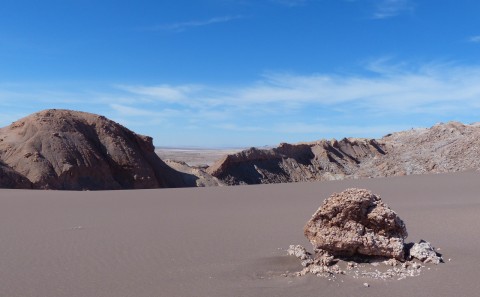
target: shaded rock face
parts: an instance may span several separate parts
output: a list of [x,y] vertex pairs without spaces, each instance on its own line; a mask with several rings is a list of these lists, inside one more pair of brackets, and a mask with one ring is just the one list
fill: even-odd
[[279,165],[281,161],[281,156],[272,151],[253,148],[234,154],[225,156],[207,169],[207,173],[223,181],[228,185],[245,184],[262,184],[265,180],[272,179],[287,182],[287,176],[282,171]]
[[184,162],[169,160],[165,160],[166,164],[179,172],[183,173],[183,179],[186,185],[192,187],[203,187],[222,186],[226,185],[223,182],[205,172],[204,168],[200,167],[190,166]]
[[0,129],[0,158],[4,163],[31,182],[34,188],[49,189],[84,190],[157,188],[162,187],[176,187],[185,186],[181,174],[167,166],[155,153],[152,138],[136,134],[124,127],[102,116],[81,112],[66,110],[45,110],[19,120],[4,128]]
[[345,138],[339,141],[335,140],[321,140],[313,143],[287,144],[282,144],[276,148],[266,150],[252,149],[227,156],[211,166],[208,170],[209,173],[230,185],[245,184],[276,183],[374,177],[396,176],[416,174],[453,172],[474,169],[480,169],[480,124],[465,125],[456,121],[437,125],[427,129],[414,129],[390,134],[380,139]]
[[334,140],[323,140],[319,142],[293,145],[285,143],[274,149],[266,150],[253,148],[234,154],[228,155],[208,168],[208,173],[222,180],[228,185],[294,182],[316,180],[328,180],[343,179],[346,175],[350,175],[357,171],[363,160],[377,157],[385,154],[381,145],[374,140],[368,139],[345,138],[340,141]]
[[330,196],[315,213],[305,226],[304,233],[311,243],[316,251],[325,251],[336,257],[351,257],[357,255],[386,257],[404,261],[404,240],[408,234],[404,223],[397,214],[381,201],[380,197],[373,194],[368,190],[352,188]]
[[32,185],[30,181],[26,178],[20,174],[16,172],[1,162],[0,163],[0,188],[26,189],[28,189],[32,188]]

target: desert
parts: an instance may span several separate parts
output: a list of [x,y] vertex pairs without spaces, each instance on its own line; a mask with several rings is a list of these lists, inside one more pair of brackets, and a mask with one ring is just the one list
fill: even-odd
[[[222,150],[199,150],[182,155],[177,149],[162,154],[182,158],[163,161],[156,153],[150,137],[140,135],[102,116],[69,110],[51,109],[32,114],[0,129],[1,186],[2,256],[4,285],[0,287],[1,294],[7,296],[308,296],[320,293],[329,296],[403,296],[407,294],[418,296],[451,295],[474,296],[478,286],[474,279],[479,264],[474,253],[480,246],[476,217],[478,212],[476,146],[467,145],[477,140],[478,126],[455,123],[439,124],[431,128],[393,133],[381,139],[344,139],[295,144],[282,144],[277,148],[252,148],[240,151]],[[233,185],[232,180],[247,181],[260,174],[265,177],[249,184]],[[214,163],[212,158],[223,153],[229,153]],[[338,175],[335,181],[324,177],[332,174]],[[312,175],[305,174],[306,167]]]
[[480,199],[480,17],[480,1],[360,0],[153,0],[89,1],[24,0],[2,2],[0,12],[0,297],[327,297],[480,296]]
[[[480,247],[478,222],[478,171],[369,179],[226,187],[100,191],[74,191],[0,190],[2,249],[1,296],[278,296],[475,296],[480,289],[477,279],[479,263],[477,254]],[[417,242],[424,237],[436,245],[445,259],[445,263],[438,265],[426,265],[419,276],[399,280],[393,279],[382,280],[339,275],[335,280],[311,275],[300,277],[284,277],[283,273],[299,271],[303,268],[294,256],[288,256],[286,252],[290,244],[301,244],[311,250],[308,240],[303,236],[304,225],[324,199],[334,193],[351,187],[366,188],[382,196],[383,200],[400,214],[408,227],[408,240]]]

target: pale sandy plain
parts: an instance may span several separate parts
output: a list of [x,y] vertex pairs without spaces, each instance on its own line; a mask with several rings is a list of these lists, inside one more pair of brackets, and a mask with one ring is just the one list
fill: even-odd
[[[25,297],[43,296],[48,297],[139,297],[170,296],[174,297],[229,296],[466,296],[480,296],[480,196],[480,175],[477,171],[464,173],[325,182],[226,187],[83,192],[0,189],[0,296]],[[300,270],[297,259],[286,255],[285,249],[291,244],[309,245],[301,232],[304,225],[325,197],[349,187],[367,188],[380,195],[406,222],[411,242],[425,238],[438,247],[449,262],[423,270],[422,276],[400,280],[366,280],[343,276],[334,281],[314,276],[296,277],[282,277],[282,272]],[[363,282],[368,282],[370,287],[364,287]]]
[[177,161],[184,162],[191,166],[199,166],[212,165],[216,161],[220,159],[224,156],[228,154],[233,154],[241,151],[246,148],[196,148],[194,147],[190,148],[178,147],[180,148],[170,147],[156,147],[155,151],[159,157],[163,160],[172,160]]

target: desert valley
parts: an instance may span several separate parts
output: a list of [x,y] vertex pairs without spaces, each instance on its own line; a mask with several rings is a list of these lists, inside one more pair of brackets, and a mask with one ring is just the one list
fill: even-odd
[[282,143],[276,148],[222,149],[187,150],[169,149],[155,149],[151,137],[137,134],[123,126],[100,115],[74,111],[53,109],[39,112],[19,120],[6,127],[0,129],[0,166],[2,174],[0,186],[10,188],[80,190],[136,189],[282,183],[310,181],[321,181],[456,172],[480,169],[480,123],[464,124],[458,122],[440,123],[430,128],[423,128],[391,133],[379,139],[353,138],[336,139],[294,144]]
[[358,0],[158,0],[90,1],[23,0],[2,2],[0,10],[0,297],[386,297],[479,296],[480,246],[480,1]]
[[475,296],[480,289],[476,277],[479,265],[476,254],[480,246],[478,184],[480,125],[454,122],[389,134],[379,139],[344,138],[293,144],[282,143],[278,147],[218,150],[180,151],[154,148],[152,138],[140,135],[100,115],[68,110],[51,109],[35,113],[0,129],[0,210],[2,281],[0,295],[6,296],[301,296]]

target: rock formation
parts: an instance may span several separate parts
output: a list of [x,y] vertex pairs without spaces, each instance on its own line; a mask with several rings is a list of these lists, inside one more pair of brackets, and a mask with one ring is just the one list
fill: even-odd
[[409,249],[409,254],[411,258],[415,258],[425,263],[431,263],[438,264],[442,262],[443,262],[443,258],[436,252],[434,247],[428,242],[423,240],[422,240],[418,243],[410,244],[411,247]]
[[183,173],[185,182],[187,186],[194,187],[203,187],[222,186],[226,185],[223,182],[207,173],[206,172],[204,167],[196,166],[190,166],[184,162],[170,160],[166,159],[168,160],[164,160],[167,165],[179,172]]
[[437,124],[430,128],[408,130],[391,134],[386,136],[379,140],[387,153],[383,158],[380,158],[368,160],[356,174],[360,177],[371,177],[418,174],[455,172],[476,169],[480,169],[480,124],[475,124],[467,125],[457,122],[451,122],[443,124]]
[[323,250],[336,257],[351,257],[355,255],[376,256],[404,260],[404,240],[408,234],[404,223],[397,214],[381,201],[379,197],[366,190],[352,188],[331,196],[326,200],[307,223],[304,229],[304,234],[312,244],[315,250]]
[[226,156],[208,168],[207,172],[230,185],[291,182],[318,180],[329,180],[342,179],[346,176],[354,174],[365,159],[377,158],[385,154],[381,144],[372,139],[345,138],[339,141],[335,140],[322,140],[317,142],[293,145],[282,142],[279,147],[267,150],[253,148],[234,154]]
[[278,148],[260,150],[254,148],[238,153],[226,156],[208,168],[208,173],[230,185],[245,184],[274,183],[341,179],[350,178],[366,178],[431,173],[439,173],[460,171],[472,169],[480,169],[480,124],[465,125],[457,122],[451,122],[444,124],[439,124],[427,129],[414,129],[390,134],[380,139],[345,138],[339,141],[335,140],[322,140],[310,143],[290,144],[281,144]]
[[[310,273],[320,276],[333,277],[337,274],[348,274],[348,270],[357,269],[354,274],[378,279],[403,278],[419,275],[423,266],[415,261],[438,264],[444,261],[431,244],[423,240],[418,243],[404,243],[407,233],[405,224],[396,213],[392,210],[376,195],[367,190],[352,188],[339,193],[332,194],[313,215],[304,228],[304,234],[313,246],[313,255],[300,245],[290,245],[287,253],[300,259],[303,270],[294,274],[298,276]],[[393,267],[384,272],[377,271],[358,271],[359,263],[373,263],[376,267],[380,262]],[[347,271],[341,269],[337,262],[346,261]],[[395,267],[402,263],[401,267]]]
[[139,135],[116,123],[102,116],[81,112],[66,110],[45,110],[16,121],[9,126],[0,129],[0,159],[12,169],[29,180],[34,188],[49,189],[84,190],[153,188],[164,187],[180,187],[186,185],[182,174],[167,166],[155,153],[151,137]]
[[30,181],[26,178],[9,167],[1,162],[0,163],[0,188],[26,189],[28,189],[32,188],[32,185]]

